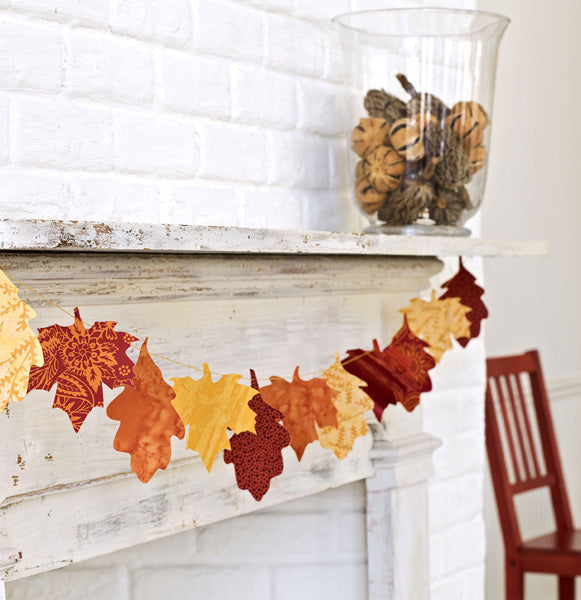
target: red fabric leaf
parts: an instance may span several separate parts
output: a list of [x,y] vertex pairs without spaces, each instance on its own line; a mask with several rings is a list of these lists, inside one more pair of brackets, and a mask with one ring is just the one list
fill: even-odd
[[231,450],[224,450],[224,461],[228,464],[234,464],[237,484],[239,488],[248,490],[257,501],[261,500],[270,487],[271,480],[282,473],[283,469],[282,449],[290,444],[290,433],[278,422],[285,417],[281,412],[270,406],[262,399],[254,371],[251,369],[251,386],[259,392],[250,400],[248,405],[256,414],[255,433],[248,431],[233,435],[230,439]]
[[75,322],[67,327],[55,325],[39,329],[39,340],[43,349],[44,366],[31,368],[28,390],[39,389],[48,391],[57,383],[57,388],[53,408],[60,408],[67,413],[77,433],[90,411],[95,407],[103,407],[102,383],[112,388],[124,385],[133,387],[133,363],[125,354],[130,345],[138,339],[126,333],[114,331],[115,322],[96,322],[87,330],[83,324],[78,308],[75,308]]
[[367,386],[363,390],[374,400],[374,413],[380,422],[382,414],[389,404],[395,404],[399,401],[403,403],[408,391],[416,389],[417,385],[416,379],[412,370],[413,358],[394,348],[387,347],[384,351],[380,350],[377,340],[373,340],[373,350],[365,351],[360,349],[347,351],[348,357],[342,361],[344,368],[350,373],[366,382]]
[[481,298],[485,290],[476,284],[476,278],[464,267],[461,257],[459,263],[459,270],[455,276],[441,286],[447,290],[439,299],[455,298],[459,298],[462,305],[471,308],[470,312],[465,314],[470,323],[470,338],[466,337],[456,339],[464,348],[472,338],[478,337],[480,330],[482,320],[488,317],[488,310]]

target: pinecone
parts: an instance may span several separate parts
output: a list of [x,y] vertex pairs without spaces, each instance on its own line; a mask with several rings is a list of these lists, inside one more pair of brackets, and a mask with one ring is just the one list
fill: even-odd
[[441,159],[436,168],[434,178],[436,183],[442,187],[451,190],[456,189],[470,181],[471,177],[470,163],[461,141],[458,140],[449,127],[444,128],[442,155],[440,155]]
[[390,124],[394,121],[406,115],[406,104],[398,98],[389,94],[383,90],[369,90],[364,100],[364,106],[370,117],[385,118]]
[[444,132],[440,124],[432,123],[428,123],[424,130],[424,143],[427,162],[434,157],[441,157],[443,146]]

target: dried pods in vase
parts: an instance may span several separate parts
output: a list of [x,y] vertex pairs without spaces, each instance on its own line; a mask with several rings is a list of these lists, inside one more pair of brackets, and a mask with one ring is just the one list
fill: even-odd
[[355,166],[355,197],[359,208],[375,222],[379,222],[381,230],[403,232],[410,226],[421,229],[420,233],[443,232],[462,235],[466,231],[459,226],[476,210],[469,191],[471,183],[484,167],[487,159],[486,140],[489,117],[485,108],[474,100],[460,100],[449,108],[442,99],[428,92],[418,92],[406,76],[400,73],[395,76],[408,96],[407,102],[383,90],[370,89],[362,102],[368,116],[361,119],[352,132],[351,147],[359,159]]

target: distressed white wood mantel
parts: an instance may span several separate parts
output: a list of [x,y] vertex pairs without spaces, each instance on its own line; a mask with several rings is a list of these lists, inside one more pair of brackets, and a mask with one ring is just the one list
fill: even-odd
[[[0,268],[70,311],[79,305],[84,321],[117,320],[119,329],[149,340],[150,351],[193,365],[208,362],[214,371],[246,373],[251,365],[262,379],[274,374],[290,376],[298,363],[302,372],[322,370],[333,361],[334,351],[367,346],[374,337],[386,342],[400,325],[397,311],[410,297],[427,288],[429,277],[440,272],[442,256],[538,256],[547,251],[544,243],[532,241],[486,241],[469,238],[411,237],[318,232],[294,232],[212,227],[36,221],[0,221]],[[107,419],[104,409],[94,409],[76,436],[63,412],[50,409],[53,393],[34,391],[21,403],[11,403],[0,416],[0,579],[16,579],[184,530],[218,521],[361,479],[367,480],[368,498],[369,596],[373,599],[406,600],[427,598],[427,500],[426,483],[431,471],[431,455],[439,442],[417,428],[402,438],[390,438],[389,427],[373,426],[371,436],[357,440],[353,452],[343,461],[314,443],[309,446],[300,464],[290,449],[284,451],[285,470],[260,504],[236,487],[232,466],[218,459],[209,475],[198,457],[173,438],[171,464],[144,486],[129,469],[129,455],[113,451],[112,443],[118,424]],[[38,311],[33,327],[70,323],[69,317],[22,286],[19,294]],[[165,377],[199,374],[173,363],[158,361]],[[400,534],[406,523],[419,533],[411,544]],[[105,391],[105,405],[120,391]]]

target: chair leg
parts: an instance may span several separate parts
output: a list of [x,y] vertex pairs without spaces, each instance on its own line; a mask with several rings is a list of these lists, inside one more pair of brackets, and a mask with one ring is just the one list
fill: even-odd
[[575,577],[563,577],[559,577],[559,600],[574,600],[575,596]]
[[507,559],[506,561],[505,578],[506,600],[524,600],[524,573],[516,563]]

